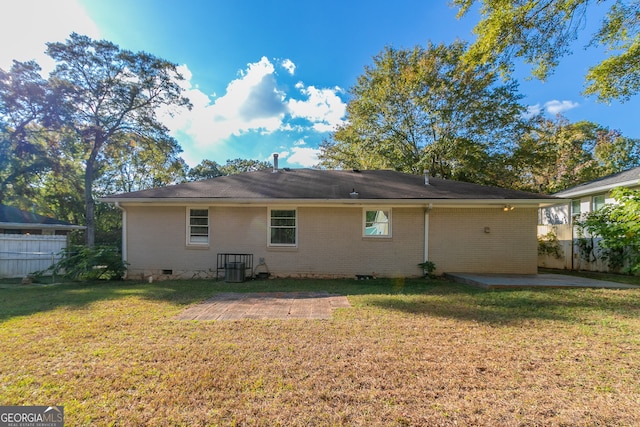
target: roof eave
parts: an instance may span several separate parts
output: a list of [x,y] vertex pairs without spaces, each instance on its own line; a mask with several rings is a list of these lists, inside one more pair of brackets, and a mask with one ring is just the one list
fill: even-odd
[[273,205],[320,206],[340,206],[381,205],[431,207],[501,207],[506,204],[514,206],[527,207],[545,207],[568,202],[568,199],[557,198],[553,199],[488,199],[368,199],[362,198],[340,199],[294,199],[272,198],[101,198],[102,202],[118,204],[122,206],[133,205],[163,204],[168,205],[202,205],[202,204],[231,206],[236,205],[251,205],[262,206]]
[[588,188],[579,188],[571,189],[559,192],[554,194],[560,197],[567,198],[572,198],[582,196],[587,196],[601,193],[620,187],[637,187],[640,185],[637,179],[633,180],[615,183]]
[[13,229],[25,229],[29,228],[34,229],[45,229],[68,230],[73,230],[86,229],[85,226],[74,225],[56,224],[49,224],[27,223],[5,222],[0,222],[0,228]]

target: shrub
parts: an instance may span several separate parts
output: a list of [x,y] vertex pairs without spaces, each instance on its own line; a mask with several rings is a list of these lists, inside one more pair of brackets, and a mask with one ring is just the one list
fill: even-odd
[[121,280],[124,276],[126,269],[126,264],[122,259],[120,252],[117,248],[108,246],[100,246],[92,248],[88,248],[83,246],[75,246],[70,249],[65,250],[60,261],[50,267],[47,271],[51,271],[54,275],[61,276],[70,280]]
[[425,277],[434,277],[433,272],[435,271],[436,267],[435,263],[431,262],[433,261],[426,261],[418,264],[419,267],[423,269]]
[[553,231],[549,231],[545,236],[538,237],[538,254],[543,255],[550,255],[557,259],[561,259],[563,255],[562,248],[558,239],[556,235]]

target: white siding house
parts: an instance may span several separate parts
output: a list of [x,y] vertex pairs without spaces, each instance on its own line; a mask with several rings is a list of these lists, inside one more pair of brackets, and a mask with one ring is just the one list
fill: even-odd
[[[588,256],[579,241],[581,237],[579,228],[575,226],[575,221],[594,211],[601,209],[604,205],[615,201],[611,196],[611,191],[616,188],[623,187],[634,189],[640,189],[640,166],[570,188],[554,194],[554,195],[567,201],[553,206],[540,208],[539,215],[538,237],[543,238],[552,232],[557,238],[561,248],[562,258],[546,255],[539,256],[539,267],[579,270],[604,271],[609,270],[606,264],[595,256]],[[597,239],[593,240],[597,245]]]

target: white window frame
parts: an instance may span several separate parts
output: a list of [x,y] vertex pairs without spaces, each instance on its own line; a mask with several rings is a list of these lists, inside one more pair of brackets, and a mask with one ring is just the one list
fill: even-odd
[[[606,196],[605,194],[601,194],[599,195],[592,196],[592,204],[591,209],[592,207],[592,212],[595,212],[603,208],[606,203]],[[596,201],[597,198],[601,198],[602,200],[602,205],[598,207],[597,208]]]
[[[392,237],[392,208],[388,207],[370,207],[362,209],[362,236],[365,238],[379,239],[390,238]],[[374,211],[376,212],[381,211],[387,213],[387,234],[367,234],[367,212],[372,212]],[[375,225],[375,221],[371,223]]]
[[[582,213],[582,205],[581,207],[582,200],[580,199],[573,199],[570,206],[571,216],[572,217],[580,216]],[[576,211],[574,208],[577,203],[578,210]]]
[[[267,243],[268,247],[278,247],[293,248],[298,246],[298,240],[299,218],[298,209],[295,207],[269,207],[267,214]],[[292,227],[288,227],[294,229],[294,235],[295,243],[272,243],[272,228],[286,228],[281,226],[275,227],[272,226],[272,211],[293,211],[295,214],[294,219],[295,223]]]
[[[210,211],[208,207],[198,207],[190,206],[186,208],[186,242],[187,246],[204,247],[208,247],[210,243],[210,230],[211,224]],[[206,228],[207,228],[206,241],[202,241],[192,240],[193,235],[192,231],[192,227],[206,227],[201,224],[191,224],[192,214],[193,210],[204,211],[208,212],[206,217],[207,221]],[[203,216],[192,216],[195,218],[206,218]],[[198,236],[204,236],[204,234],[198,234]]]

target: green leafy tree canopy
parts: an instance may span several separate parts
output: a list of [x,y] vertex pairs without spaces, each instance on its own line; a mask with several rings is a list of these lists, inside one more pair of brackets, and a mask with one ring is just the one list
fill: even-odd
[[490,184],[500,172],[494,161],[499,155],[510,151],[514,140],[528,128],[529,123],[523,114],[525,110],[521,103],[515,81],[501,82],[498,76],[486,66],[480,65],[469,69],[461,59],[467,45],[461,41],[449,45],[435,45],[430,43],[426,48],[419,47],[409,50],[387,48],[374,58],[374,66],[367,67],[351,91],[352,98],[347,107],[347,123],[333,134],[333,141],[323,142],[320,158],[324,167],[370,168],[388,168],[411,173],[421,173],[425,169],[435,176]]
[[452,4],[459,8],[458,18],[468,14],[474,5],[479,5],[482,18],[474,30],[478,37],[465,56],[473,64],[494,63],[506,74],[513,69],[514,59],[519,58],[533,66],[532,75],[543,80],[549,77],[562,58],[572,52],[572,47],[585,27],[589,13],[601,5],[609,4],[598,31],[591,36],[590,46],[603,46],[608,56],[604,60],[592,66],[585,76],[586,83],[585,94],[596,95],[598,100],[608,102],[615,99],[625,101],[640,91],[640,0],[519,0],[515,1],[493,0],[453,0]]
[[49,82],[56,94],[56,110],[59,114],[59,125],[73,130],[85,149],[84,197],[85,207],[86,243],[91,248],[95,242],[95,202],[93,196],[93,184],[98,177],[101,157],[105,155],[105,148],[119,140],[123,135],[132,134],[152,140],[165,140],[168,130],[158,119],[157,112],[162,106],[174,105],[191,107],[188,99],[182,96],[182,89],[178,82],[184,78],[178,73],[176,64],[143,52],[136,53],[121,49],[113,43],[103,40],[93,40],[88,37],[73,33],[65,43],[48,43],[47,54],[56,61],[56,67],[50,76]]

